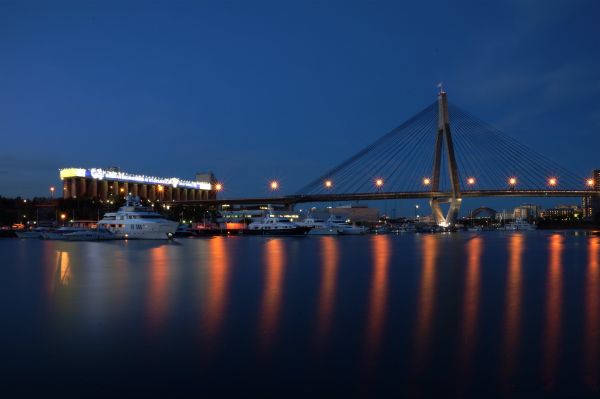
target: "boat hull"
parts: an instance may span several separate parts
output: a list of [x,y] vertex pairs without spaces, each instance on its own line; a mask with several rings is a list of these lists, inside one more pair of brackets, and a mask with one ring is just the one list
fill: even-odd
[[309,227],[300,227],[282,229],[247,229],[243,230],[243,235],[251,235],[274,236],[298,236],[307,235],[311,228]]

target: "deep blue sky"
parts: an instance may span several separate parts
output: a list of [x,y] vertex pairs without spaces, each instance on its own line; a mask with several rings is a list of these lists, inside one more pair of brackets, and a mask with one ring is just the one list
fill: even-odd
[[282,193],[291,193],[434,101],[441,80],[453,102],[584,176],[600,164],[600,1],[568,1],[410,2],[306,1],[140,2],[0,2],[0,195],[46,195],[49,185],[58,185],[59,166],[118,166],[127,171],[192,178],[196,171],[212,170],[225,183],[226,196],[265,195],[269,178],[281,179]]

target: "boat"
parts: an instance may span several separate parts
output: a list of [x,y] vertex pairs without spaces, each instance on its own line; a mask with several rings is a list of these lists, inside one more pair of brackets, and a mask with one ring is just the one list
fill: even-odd
[[301,226],[289,220],[290,219],[276,217],[272,215],[266,215],[261,221],[250,223],[247,228],[243,230],[243,235],[306,235],[313,227]]
[[64,234],[66,234],[85,231],[90,230],[84,228],[63,226],[57,229],[51,230],[46,231],[41,233],[41,238],[48,240],[61,240]]
[[337,229],[340,235],[362,235],[366,233],[366,228],[359,226],[349,224],[346,220],[339,216],[333,215],[326,221],[327,226]]
[[338,235],[339,233],[338,228],[327,224],[324,220],[320,219],[315,219],[311,217],[303,219],[303,221],[297,222],[298,225],[312,228],[308,231],[308,235]]
[[92,229],[68,233],[64,233],[61,238],[62,240],[71,241],[93,241],[108,240],[112,240],[116,239],[115,234],[106,229],[102,228],[98,228],[96,229]]
[[41,228],[35,228],[31,230],[16,230],[15,233],[18,238],[35,238],[39,239],[42,238],[42,234],[47,232],[51,230],[48,229],[39,227]]
[[521,218],[517,218],[513,222],[509,223],[504,226],[504,230],[509,231],[532,231],[537,229],[537,226]]
[[174,232],[174,237],[182,238],[183,237],[194,237],[198,235],[196,231],[190,227],[186,225],[179,225],[175,233]]
[[125,205],[116,212],[112,212],[106,213],[98,223],[98,228],[103,228],[114,234],[115,238],[128,239],[137,239],[164,240],[173,238],[179,223],[165,219],[164,217],[150,208],[142,206],[139,196],[127,196]]

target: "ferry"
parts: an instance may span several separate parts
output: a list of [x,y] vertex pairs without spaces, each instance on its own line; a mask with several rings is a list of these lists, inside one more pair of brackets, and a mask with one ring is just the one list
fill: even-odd
[[127,239],[135,239],[164,240],[173,238],[179,223],[165,219],[164,217],[150,208],[141,206],[141,202],[139,197],[127,196],[125,206],[121,207],[117,212],[112,212],[106,213],[102,219],[98,222],[98,228],[105,229],[114,234],[114,238]]

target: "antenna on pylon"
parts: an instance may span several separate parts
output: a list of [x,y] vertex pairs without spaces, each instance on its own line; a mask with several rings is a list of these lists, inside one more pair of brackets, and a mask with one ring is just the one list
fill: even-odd
[[439,94],[445,93],[444,92],[443,87],[443,83],[441,82],[437,84],[437,86],[439,89]]

